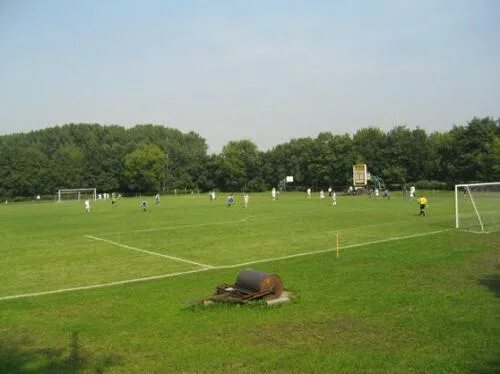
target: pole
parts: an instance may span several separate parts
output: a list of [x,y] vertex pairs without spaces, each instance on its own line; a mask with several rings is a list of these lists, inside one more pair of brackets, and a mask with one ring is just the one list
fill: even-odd
[[336,236],[336,253],[338,259],[339,257],[339,235],[337,231]]

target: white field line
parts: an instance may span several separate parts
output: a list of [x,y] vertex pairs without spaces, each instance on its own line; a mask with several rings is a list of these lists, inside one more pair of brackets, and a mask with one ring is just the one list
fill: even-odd
[[[120,281],[91,285],[60,289],[30,293],[7,296],[0,297],[0,301],[48,295],[68,292],[85,290],[109,287],[126,284],[136,283],[180,276],[212,270],[235,268],[265,262],[269,262],[288,259],[298,257],[318,254],[336,251],[335,247],[326,249],[301,253],[292,255],[271,258],[230,265],[206,267],[198,269],[187,271],[140,278],[131,279]],[[377,240],[373,241],[355,244],[339,247],[339,249],[345,249],[365,246],[393,241],[402,240],[438,234],[455,229],[445,229],[443,230],[435,231]]]
[[69,292],[101,288],[110,287],[114,286],[147,281],[172,277],[201,272],[206,271],[213,269],[213,268],[206,267],[204,268],[180,272],[165,274],[154,276],[139,278],[125,280],[106,283],[84,286],[80,286],[68,288],[46,291],[37,292],[31,293],[0,297],[0,301],[7,300],[22,298],[26,298],[47,295]]
[[[238,267],[250,265],[258,263],[275,261],[280,260],[323,253],[336,251],[336,247],[326,249],[307,252],[296,254],[265,259],[253,261],[231,265],[221,266],[216,266],[215,269],[233,268]],[[344,246],[339,246],[339,250],[343,250],[345,249],[365,246],[382,243],[393,241],[408,239],[418,237],[431,235],[441,233],[447,231],[454,230],[452,229],[445,229],[441,230],[410,235],[377,240],[355,244]]]
[[190,260],[179,258],[180,257],[171,256],[159,253],[130,246],[109,240],[89,235],[84,236],[93,240],[105,242],[113,245],[132,250],[136,251],[166,258],[177,261],[196,265],[205,268],[213,268],[213,266],[196,262]]

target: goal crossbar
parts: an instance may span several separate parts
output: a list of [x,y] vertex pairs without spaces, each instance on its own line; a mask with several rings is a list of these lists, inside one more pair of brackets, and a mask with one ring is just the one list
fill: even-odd
[[500,185],[500,182],[488,182],[486,183],[481,183],[463,184],[459,184],[455,185],[455,187],[456,189],[462,187],[466,187],[483,186],[487,186]]

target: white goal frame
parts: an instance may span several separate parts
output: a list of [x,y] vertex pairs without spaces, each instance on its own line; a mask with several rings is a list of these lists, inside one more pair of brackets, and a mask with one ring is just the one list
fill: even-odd
[[77,193],[78,198],[76,199],[78,202],[81,198],[81,194],[84,193],[90,193],[95,201],[97,196],[96,192],[96,188],[80,188],[78,189],[59,189],[57,195],[57,202],[59,202],[63,201],[61,198],[62,194],[67,193]]
[[465,188],[472,204],[474,211],[479,222],[481,228],[481,232],[484,232],[484,224],[475,202],[473,194],[471,192],[469,187],[484,186],[491,186],[496,185],[500,186],[500,182],[491,182],[487,183],[483,183],[463,184],[459,184],[455,185],[455,225],[457,230],[459,227],[459,209],[458,188]]

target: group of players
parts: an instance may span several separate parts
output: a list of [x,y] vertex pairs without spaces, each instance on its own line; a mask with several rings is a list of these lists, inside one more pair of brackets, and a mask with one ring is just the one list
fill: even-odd
[[[280,196],[280,192],[273,187],[271,191],[271,195],[272,201],[277,201]],[[329,188],[329,195],[332,199],[332,206],[337,206],[336,192]],[[230,193],[227,199],[227,206],[230,207],[234,206],[235,200],[234,193]],[[249,196],[246,192],[243,196],[244,203],[244,207],[247,208],[249,203]],[[214,190],[209,193],[209,200],[212,201],[216,200],[216,194]],[[306,196],[309,200],[311,197],[311,190],[309,187],[306,192]],[[322,199],[326,198],[323,190],[321,190],[320,194],[320,198]]]
[[[428,202],[426,198],[422,194],[417,200],[420,209],[419,216],[426,216],[425,209]],[[328,190],[329,195],[332,199],[332,205],[334,208],[337,204],[337,197],[336,192],[331,189],[331,186]],[[231,207],[234,205],[235,201],[234,193],[230,193],[227,199],[227,207]],[[272,201],[278,200],[280,193],[273,187],[271,193]],[[247,208],[249,203],[249,196],[246,192],[243,196],[244,202],[244,207]],[[415,197],[416,189],[412,186],[410,189],[410,196],[412,200]],[[216,199],[215,191],[211,191],[209,194],[209,199],[212,201]],[[306,198],[311,199],[311,188],[306,189]],[[387,189],[384,192],[384,198],[390,199],[390,193]],[[320,192],[320,199],[325,199],[325,194],[322,189]],[[376,193],[376,198],[379,195]],[[370,199],[372,194],[369,194]]]
[[[426,216],[425,209],[428,203],[426,198],[421,195],[417,200],[420,210],[419,216]],[[328,193],[332,200],[332,205],[334,208],[337,204],[337,196],[335,190],[334,192],[330,186]],[[235,198],[234,193],[230,193],[227,199],[227,207],[232,207],[235,203]],[[278,200],[281,193],[273,187],[271,191],[272,202]],[[247,208],[250,200],[248,193],[243,194],[244,207]],[[143,211],[147,211],[148,205],[148,200],[143,199],[140,206]],[[210,201],[216,201],[216,191],[212,191],[208,193]],[[88,214],[90,211],[90,201],[88,198],[84,203],[85,210]],[[154,198],[156,206],[160,203],[160,195],[158,192]],[[121,195],[116,196],[115,194],[112,194],[112,204],[114,205]],[[410,189],[410,197],[413,199],[415,195],[415,189],[412,185]],[[311,200],[311,188],[306,189],[306,198]],[[323,190],[320,190],[320,199],[325,199],[325,194]],[[389,199],[389,192],[385,197]],[[372,197],[370,193],[368,197]]]

